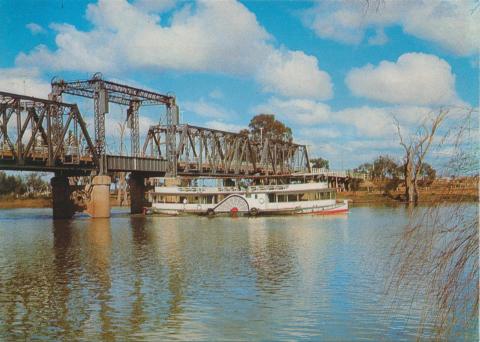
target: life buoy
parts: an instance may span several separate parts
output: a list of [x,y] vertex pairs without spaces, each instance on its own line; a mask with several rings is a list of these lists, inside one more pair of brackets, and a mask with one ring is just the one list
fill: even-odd
[[231,210],[230,208],[230,213],[231,217],[237,217],[238,213],[238,208],[234,207]]
[[251,208],[250,211],[250,216],[257,216],[258,214],[258,209],[256,208]]

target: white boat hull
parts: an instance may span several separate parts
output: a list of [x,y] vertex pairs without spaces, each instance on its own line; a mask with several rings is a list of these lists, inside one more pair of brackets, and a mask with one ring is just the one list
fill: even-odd
[[295,184],[268,186],[252,186],[245,190],[234,188],[220,188],[172,187],[157,187],[152,197],[152,207],[147,210],[149,212],[167,215],[187,215],[191,214],[212,216],[217,215],[240,215],[244,216],[310,214],[334,214],[348,211],[348,201],[336,202],[333,189],[329,189],[322,183],[309,183],[307,184]]
[[[332,204],[323,206],[318,205],[302,207],[300,206],[294,207],[272,208],[259,209],[253,208],[246,210],[239,210],[235,207],[233,207],[228,210],[217,210],[213,207],[207,208],[193,208],[187,204],[188,205],[177,205],[177,208],[166,208],[160,205],[155,205],[150,208],[149,213],[158,214],[170,216],[187,215],[213,216],[218,215],[254,216],[288,215],[300,215],[305,214],[326,215],[344,213],[348,212],[348,202],[346,202]],[[171,207],[175,205],[170,205]]]

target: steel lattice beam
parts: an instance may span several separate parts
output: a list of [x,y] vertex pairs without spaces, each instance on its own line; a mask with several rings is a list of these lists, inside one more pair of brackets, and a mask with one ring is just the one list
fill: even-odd
[[[66,81],[59,79],[52,80],[52,98],[58,99],[63,94],[67,94],[94,99],[95,109],[95,133],[97,152],[101,155],[105,155],[105,137],[104,116],[108,111],[108,106],[105,104],[103,111],[101,104],[110,102],[128,106],[127,115],[127,120],[129,124],[131,135],[131,156],[138,156],[140,152],[139,139],[140,141],[139,122],[139,108],[143,105],[165,105],[167,108],[167,124],[171,125],[175,123],[175,116],[178,111],[174,96],[166,95],[113,82],[102,79],[101,74],[97,73],[93,78],[88,80]],[[174,164],[175,159],[172,153],[170,153],[170,159],[173,166],[172,173],[174,174],[176,169]],[[174,139],[169,134],[170,140]]]
[[[178,175],[210,175],[214,176],[229,175],[239,176],[264,175],[286,175],[298,172],[309,172],[310,168],[306,146],[284,141],[275,141],[266,139],[261,143],[250,139],[247,135],[188,125],[173,125],[176,144],[175,151]],[[160,158],[166,155],[169,143],[167,139],[168,133],[172,126],[158,125],[150,128],[143,149],[144,156]]]
[[91,140],[84,121],[76,105],[47,100],[4,92],[0,92],[0,164],[12,168],[33,167],[49,169],[60,169],[65,168],[69,169],[80,167],[93,168],[97,161],[97,157],[94,146]]

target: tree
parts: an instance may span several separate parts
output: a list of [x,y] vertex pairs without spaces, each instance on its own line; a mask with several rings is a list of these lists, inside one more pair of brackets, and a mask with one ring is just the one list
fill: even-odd
[[373,164],[371,163],[363,163],[353,170],[354,172],[358,173],[371,174],[373,171]]
[[8,175],[4,172],[0,172],[0,195],[20,194],[24,194],[27,190],[25,184],[20,176]]
[[329,168],[329,161],[320,157],[318,158],[316,158],[310,159],[311,167],[316,168],[330,169]]
[[372,178],[382,180],[396,178],[398,177],[397,169],[398,171],[398,165],[393,158],[387,155],[382,155],[377,157],[373,163],[372,172]]
[[420,175],[422,182],[424,186],[432,184],[432,183],[436,178],[436,171],[431,165],[427,163],[423,163],[420,173]]
[[40,177],[42,176],[35,172],[31,172],[33,173],[28,174],[25,179],[25,185],[28,193],[32,195],[35,195],[44,192],[48,190],[48,184]]
[[243,136],[248,137],[250,133],[251,132],[247,129],[244,129],[240,130],[239,134]]
[[272,114],[259,114],[252,118],[249,124],[250,133],[254,140],[259,141],[266,138],[275,140],[288,141],[292,141],[292,130],[283,123],[275,119],[275,116]]
[[425,158],[430,149],[434,138],[440,126],[445,119],[449,111],[448,109],[440,109],[437,113],[431,112],[427,115],[415,133],[406,139],[403,134],[398,120],[395,117],[395,122],[397,129],[400,144],[404,150],[404,168],[405,194],[407,202],[416,204],[418,201],[418,181]]
[[[454,197],[455,203],[448,199],[448,194],[431,202],[428,207],[410,207],[410,219],[392,252],[392,264],[387,266],[391,274],[388,293],[393,294],[393,300],[404,292],[415,301],[423,305],[422,319],[419,330],[419,340],[446,340],[455,326],[463,325],[465,331],[472,326],[478,328],[479,292],[479,235],[478,194],[476,203],[464,202],[470,194],[457,192]],[[438,149],[446,148],[449,152],[444,160],[440,159],[440,173],[447,175],[457,174],[474,179],[478,179],[479,147],[477,139],[478,127],[478,112],[470,110],[464,115],[455,115],[447,131],[439,140]],[[419,149],[420,157],[424,156],[430,145],[433,134],[438,133],[438,127],[447,113],[443,111],[431,119],[427,132],[414,140],[411,150]],[[421,176],[422,170],[428,175],[433,173],[423,161],[419,167]],[[422,336],[426,326],[433,327],[434,337],[428,331],[426,336]],[[411,156],[416,156],[408,148],[410,144],[405,144]]]

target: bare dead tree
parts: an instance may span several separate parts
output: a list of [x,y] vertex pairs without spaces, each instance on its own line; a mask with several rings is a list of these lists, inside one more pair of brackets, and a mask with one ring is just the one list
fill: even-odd
[[[427,207],[416,207],[411,209],[409,221],[394,248],[392,254],[392,264],[388,266],[392,275],[388,283],[389,293],[396,297],[405,292],[412,298],[412,302],[423,303],[422,318],[417,337],[438,340],[449,339],[455,327],[460,327],[462,332],[478,331],[479,289],[479,248],[478,173],[479,154],[478,135],[478,112],[469,109],[465,116],[455,118],[453,126],[441,137],[439,145],[450,150],[450,156],[444,163],[444,174],[456,172],[467,177],[472,183],[472,191],[476,196],[476,203],[466,203],[467,195],[471,199],[466,189],[450,189],[456,200],[438,199]],[[432,136],[446,113],[438,114],[430,127],[428,137]],[[424,135],[421,141],[426,140],[422,152],[431,144]],[[474,334],[468,338],[476,339]]]
[[410,203],[418,203],[418,180],[425,158],[431,147],[435,136],[440,126],[445,119],[450,110],[446,108],[442,108],[437,112],[430,112],[422,122],[420,126],[413,135],[406,139],[403,134],[398,120],[394,118],[395,123],[400,141],[400,144],[404,150],[404,175],[406,200]]

